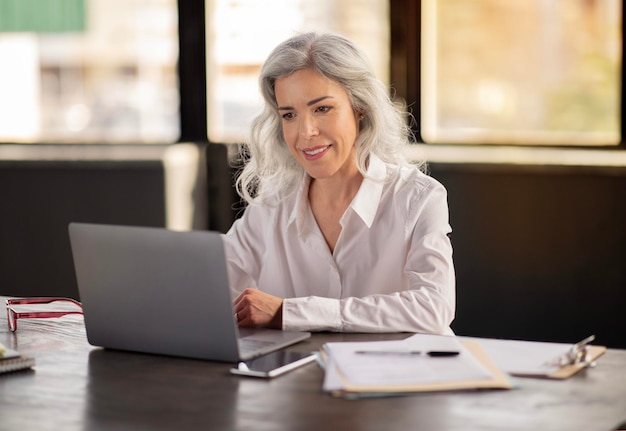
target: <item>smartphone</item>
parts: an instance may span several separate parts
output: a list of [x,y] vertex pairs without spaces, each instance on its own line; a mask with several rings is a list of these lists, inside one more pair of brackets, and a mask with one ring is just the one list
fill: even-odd
[[239,362],[236,367],[231,368],[231,373],[241,375],[268,378],[275,377],[311,362],[314,361],[316,357],[315,353],[305,353],[290,351],[284,351],[280,350],[247,361]]

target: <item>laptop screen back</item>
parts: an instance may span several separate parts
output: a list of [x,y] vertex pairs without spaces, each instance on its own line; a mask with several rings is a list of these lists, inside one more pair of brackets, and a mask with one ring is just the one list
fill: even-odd
[[222,241],[219,233],[206,231],[178,232],[155,228],[71,223],[69,229],[80,298],[83,305],[88,341],[93,345],[117,349],[223,361],[237,361],[239,357],[237,343],[238,330],[234,320]]

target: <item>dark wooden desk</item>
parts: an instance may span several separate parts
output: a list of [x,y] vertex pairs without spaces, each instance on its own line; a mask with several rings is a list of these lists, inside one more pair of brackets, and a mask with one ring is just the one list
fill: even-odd
[[[234,430],[464,430],[585,430],[611,430],[626,419],[626,350],[609,350],[595,369],[585,371],[566,381],[520,379],[521,388],[517,390],[428,394],[351,401],[333,398],[322,392],[323,371],[314,363],[273,380],[265,380],[229,375],[228,364],[110,351],[92,347],[86,341],[82,319],[77,316],[46,320],[20,320],[16,334],[9,333],[6,320],[3,315],[0,324],[0,343],[37,358],[35,371],[0,375],[0,430],[185,430],[189,429]],[[383,339],[406,337],[401,334],[380,336],[363,334],[316,334],[309,340],[291,348],[302,351],[316,350],[326,341]]]

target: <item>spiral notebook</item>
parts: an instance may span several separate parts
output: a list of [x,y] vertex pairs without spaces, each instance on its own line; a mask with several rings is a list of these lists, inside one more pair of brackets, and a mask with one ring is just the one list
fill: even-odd
[[18,352],[12,349],[4,348],[0,343],[0,374],[10,372],[23,370],[31,368],[35,365],[35,359],[32,357],[22,355]]

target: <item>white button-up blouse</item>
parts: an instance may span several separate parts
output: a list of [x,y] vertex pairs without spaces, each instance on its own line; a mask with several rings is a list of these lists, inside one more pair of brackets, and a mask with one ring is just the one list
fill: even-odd
[[276,205],[249,205],[242,216],[223,237],[231,287],[234,296],[247,287],[256,287],[266,292],[283,298],[283,330],[362,332],[417,332],[439,334],[452,334],[450,327],[455,311],[455,282],[446,190],[440,183],[413,167],[399,167],[387,164],[371,154],[367,173],[356,196],[340,220],[342,229],[332,254],[316,222],[307,199],[310,178],[306,176],[299,191]]

